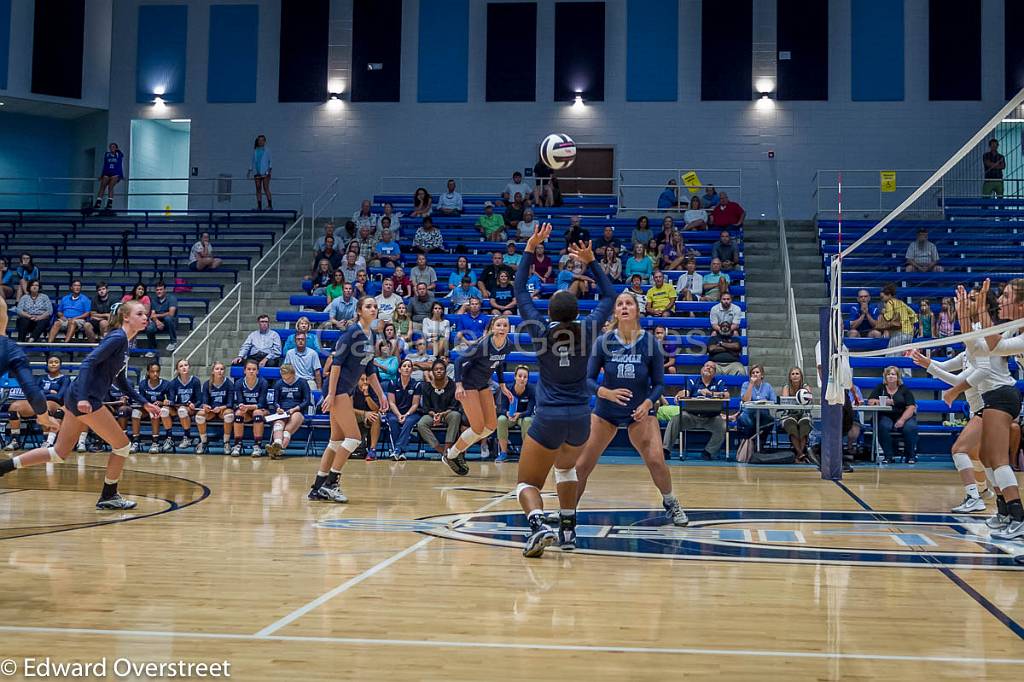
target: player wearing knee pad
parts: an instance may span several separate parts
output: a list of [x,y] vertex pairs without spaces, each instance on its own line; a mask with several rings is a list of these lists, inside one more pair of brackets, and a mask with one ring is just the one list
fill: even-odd
[[190,362],[186,359],[181,359],[176,364],[176,375],[169,383],[168,393],[170,402],[175,409],[184,436],[178,444],[178,448],[188,448],[192,446],[192,418],[196,411],[196,406],[200,404],[202,399],[202,385],[199,379],[190,374]]
[[281,379],[275,383],[273,391],[275,402],[270,408],[272,412],[281,417],[274,422],[272,443],[267,448],[268,455],[275,459],[280,457],[282,450],[287,448],[293,435],[303,423],[305,413],[311,405],[311,399],[308,382],[297,378],[293,366],[286,364],[281,367]]
[[246,423],[251,423],[254,442],[250,455],[255,458],[263,456],[262,442],[264,427],[263,422],[272,399],[268,394],[270,390],[267,381],[259,376],[259,367],[256,362],[250,361],[245,364],[244,377],[234,384],[234,404],[236,405],[234,427],[234,444],[231,452],[231,456],[240,456],[244,448],[244,429]]
[[[160,378],[160,365],[156,362],[152,362],[147,365],[147,375],[139,382],[138,391],[144,400],[160,407],[156,417],[150,416],[151,437],[150,454],[158,454],[162,451],[168,453],[173,451],[173,443],[170,432],[171,428],[169,401],[169,382]],[[165,432],[165,436],[161,445],[161,427]],[[133,421],[133,430],[137,427]]]
[[196,447],[196,454],[204,454],[207,450],[208,446],[207,421],[220,418],[223,423],[223,450],[226,455],[230,452],[230,440],[234,419],[233,406],[234,386],[232,381],[226,377],[226,369],[224,363],[216,362],[212,367],[210,379],[203,384],[200,411],[199,416],[204,417],[201,423],[197,415],[197,426],[200,442]]

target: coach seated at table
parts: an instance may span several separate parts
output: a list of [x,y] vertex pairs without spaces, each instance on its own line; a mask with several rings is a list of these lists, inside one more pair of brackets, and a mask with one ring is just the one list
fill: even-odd
[[[684,402],[677,417],[669,421],[664,433],[663,442],[664,449],[670,453],[677,442],[681,432],[690,430],[707,431],[712,435],[702,454],[704,460],[711,460],[720,452],[724,442],[727,426],[723,414],[725,404],[715,407],[700,409],[687,408]],[[687,382],[685,388],[677,393],[675,397],[678,402],[688,399],[714,399],[726,401],[731,397],[722,380],[717,377],[717,365],[709,359],[701,368],[700,376],[691,378]],[[686,458],[684,452],[680,458]]]
[[891,407],[889,412],[878,413],[878,430],[877,439],[882,449],[884,461],[892,461],[894,454],[894,430],[901,430],[905,446],[906,463],[912,464],[916,463],[917,444],[919,435],[916,414],[917,406],[913,393],[904,386],[901,370],[894,366],[887,366],[883,372],[883,381],[868,396],[868,405],[880,405],[882,399],[886,399]]
[[281,361],[282,346],[280,336],[274,331],[270,330],[270,319],[268,315],[262,313],[258,318],[258,329],[250,333],[241,347],[237,357],[231,361],[233,365],[241,365],[250,360],[256,361],[261,368],[266,366],[275,367],[279,365]]
[[[775,403],[777,399],[774,389],[770,383],[765,380],[763,367],[757,363],[750,367],[750,379],[744,382],[740,391],[741,399],[741,404],[751,402],[762,402]],[[759,426],[762,432],[771,428],[774,421],[769,410],[760,409],[741,408],[736,420],[738,435],[744,439],[753,437]]]

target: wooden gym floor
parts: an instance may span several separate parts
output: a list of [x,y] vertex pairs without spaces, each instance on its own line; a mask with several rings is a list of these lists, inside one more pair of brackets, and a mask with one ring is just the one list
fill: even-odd
[[110,516],[93,510],[105,456],[89,455],[55,468],[21,471],[0,480],[1,659],[51,658],[55,661],[229,661],[232,679],[245,680],[598,680],[675,679],[683,674],[731,679],[895,679],[960,678],[1011,679],[1024,670],[1024,574],[1009,557],[1016,548],[993,546],[976,520],[947,514],[961,495],[954,471],[860,470],[839,485],[822,481],[808,468],[673,466],[676,490],[695,522],[685,531],[663,526],[659,498],[642,464],[602,464],[591,482],[581,518],[581,551],[570,555],[551,550],[540,560],[523,559],[517,545],[522,524],[514,513],[515,464],[476,464],[470,476],[458,480],[440,462],[350,462],[342,479],[350,504],[309,503],[304,499],[316,465],[314,459],[256,460],[209,456],[134,456],[120,487],[141,504],[134,513]]

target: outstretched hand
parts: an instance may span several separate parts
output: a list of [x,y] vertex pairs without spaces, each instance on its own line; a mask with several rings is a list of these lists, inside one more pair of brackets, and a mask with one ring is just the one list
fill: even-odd
[[551,223],[544,223],[534,228],[533,236],[531,236],[528,240],[524,251],[532,253],[536,251],[536,247],[546,242],[553,230]]
[[918,350],[914,348],[908,355],[917,366],[927,369],[931,363],[931,359],[924,355]]
[[592,248],[592,241],[583,242],[581,241],[576,244],[568,244],[568,251],[571,256],[582,263],[584,267],[588,266],[590,263],[594,262],[595,258]]

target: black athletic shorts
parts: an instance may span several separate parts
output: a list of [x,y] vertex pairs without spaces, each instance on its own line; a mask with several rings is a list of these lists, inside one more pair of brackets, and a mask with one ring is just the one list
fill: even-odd
[[1021,413],[1022,402],[1020,393],[1015,386],[1003,386],[983,394],[982,395],[984,406],[983,410],[990,409],[994,409],[1010,415],[1012,419],[1016,419]]

